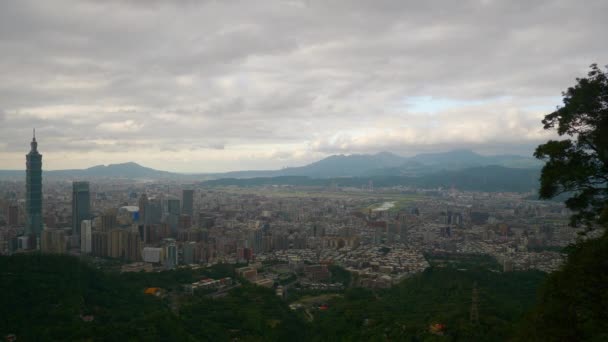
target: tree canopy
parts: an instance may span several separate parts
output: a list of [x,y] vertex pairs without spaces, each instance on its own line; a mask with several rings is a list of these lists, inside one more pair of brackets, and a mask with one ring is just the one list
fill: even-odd
[[608,341],[608,292],[605,287],[608,282],[608,235],[604,234],[598,239],[589,239],[574,246],[568,256],[568,261],[560,270],[549,275],[540,290],[535,308],[523,319],[515,340],[522,341]]
[[541,198],[549,199],[563,193],[572,194],[565,202],[567,207],[575,212],[571,219],[571,225],[576,226],[582,224],[591,229],[594,224],[608,222],[608,74],[595,64],[591,64],[591,69],[586,78],[577,78],[577,84],[563,92],[563,106],[546,115],[542,122],[546,130],[557,130],[558,135],[569,137],[562,140],[551,140],[537,147],[535,157],[546,161],[541,173],[539,194]]
[[[407,279],[390,289],[368,289],[351,287],[339,294],[324,297],[322,293],[312,294],[302,301],[304,308],[293,310],[270,289],[248,284],[233,289],[224,296],[210,297],[200,291],[189,294],[178,292],[179,284],[212,275],[220,275],[229,270],[226,264],[212,269],[186,269],[158,272],[115,273],[105,272],[73,256],[23,253],[0,258],[0,338],[14,333],[20,341],[56,340],[61,341],[300,341],[349,341],[432,340],[441,338],[429,332],[429,325],[435,323],[446,324],[444,340],[504,340],[516,333],[519,318],[532,306],[536,298],[536,288],[545,277],[543,273],[535,271],[501,273],[486,269],[487,257],[470,255],[457,264],[450,263],[444,267],[432,267]],[[476,283],[479,289],[479,325],[470,323],[472,287]],[[146,295],[143,288],[161,286],[166,294],[159,297]],[[332,276],[349,281],[345,270],[332,267]],[[325,311],[317,309],[320,304],[327,304],[330,308]],[[288,293],[296,293],[295,289],[289,287]],[[88,316],[93,317],[91,321],[83,320]]]

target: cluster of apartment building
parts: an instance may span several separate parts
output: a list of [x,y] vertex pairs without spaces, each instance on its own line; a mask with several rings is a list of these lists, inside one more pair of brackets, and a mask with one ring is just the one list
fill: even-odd
[[[24,218],[18,185],[6,185],[16,196],[0,199],[3,214],[0,229],[0,253],[7,254],[36,249],[46,253],[67,253],[122,260],[126,263],[141,262],[152,264],[156,268],[173,268],[179,265],[208,265],[216,263],[247,263],[276,260],[294,265],[331,263],[343,266],[357,276],[363,286],[384,286],[429,267],[423,254],[437,252],[488,254],[496,258],[507,270],[536,269],[551,271],[559,267],[565,257],[555,249],[575,241],[577,231],[567,226],[568,211],[560,203],[529,200],[526,194],[460,192],[449,189],[430,192],[408,189],[377,188],[372,192],[356,193],[338,189],[312,189],[292,187],[245,189],[214,189],[195,184],[187,185],[169,182],[141,183],[110,181],[93,183],[79,182],[46,184],[43,205],[43,228],[39,236],[25,234]],[[415,198],[406,204],[398,203],[399,196],[409,197]],[[325,278],[322,271],[312,278]]]

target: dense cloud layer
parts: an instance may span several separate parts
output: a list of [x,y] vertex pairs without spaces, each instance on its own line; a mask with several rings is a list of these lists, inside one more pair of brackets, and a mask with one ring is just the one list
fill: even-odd
[[586,72],[590,62],[608,63],[608,45],[601,43],[608,31],[607,1],[423,1],[102,1],[40,1],[8,0],[0,4],[0,169],[23,167],[32,127],[36,127],[46,167],[55,169],[134,160],[148,166],[177,171],[212,171],[301,165],[333,153],[371,153],[385,150],[403,154],[465,147],[488,153],[530,153],[534,146],[548,137],[539,123],[542,116],[560,104],[560,93]]

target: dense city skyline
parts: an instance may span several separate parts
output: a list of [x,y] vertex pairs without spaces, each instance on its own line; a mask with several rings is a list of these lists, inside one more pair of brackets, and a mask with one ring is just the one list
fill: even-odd
[[469,1],[454,3],[389,1],[371,4],[364,2],[327,3],[314,1],[218,2],[59,2],[7,1],[0,4],[0,43],[2,83],[0,87],[0,168],[19,169],[23,166],[22,145],[31,128],[36,126],[45,145],[45,168],[53,170],[132,161],[158,169],[181,172],[209,172],[250,169],[270,169],[303,165],[332,154],[391,152],[407,155],[466,147],[482,153],[513,153],[530,155],[534,146],[550,137],[539,124],[542,116],[561,104],[560,93],[585,73],[589,64],[608,60],[608,47],[594,40],[608,30],[603,14],[608,10],[606,2],[527,2]]

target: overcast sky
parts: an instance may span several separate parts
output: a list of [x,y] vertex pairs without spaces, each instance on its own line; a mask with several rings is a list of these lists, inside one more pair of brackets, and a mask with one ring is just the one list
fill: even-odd
[[389,151],[404,155],[466,147],[485,154],[506,153],[530,154],[535,146],[552,135],[542,131],[541,118],[561,103],[561,92],[587,73],[590,63],[608,64],[608,46],[606,42],[608,1],[402,1],[146,1],[44,1],[4,0],[0,2],[0,169],[24,169],[32,128],[36,127],[44,169],[86,168],[93,165],[132,161],[162,170],[194,172],[276,168],[302,165],[329,155]]

